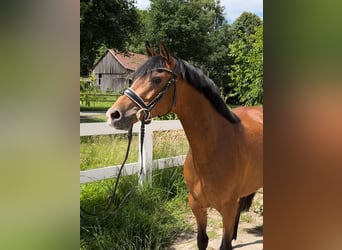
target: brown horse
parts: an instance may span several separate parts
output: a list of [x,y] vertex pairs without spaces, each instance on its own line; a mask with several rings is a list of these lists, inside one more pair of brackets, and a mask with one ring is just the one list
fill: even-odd
[[225,105],[215,84],[199,70],[183,60],[173,58],[161,43],[159,56],[148,44],[146,46],[149,58],[134,74],[132,86],[124,91],[124,95],[119,98],[107,112],[108,123],[116,128],[127,130],[137,121],[149,122],[152,117],[163,115],[172,111],[177,114],[182,124],[189,142],[190,148],[184,164],[184,175],[189,192],[189,204],[196,218],[198,230],[197,243],[199,249],[206,249],[208,244],[208,237],[206,233],[207,219],[207,208],[212,207],[219,211],[223,219],[223,236],[220,249],[232,249],[231,240],[236,239],[237,227],[241,210],[249,209],[255,192],[262,186],[263,180],[263,144],[263,112],[261,107],[242,107],[236,108],[231,111]]

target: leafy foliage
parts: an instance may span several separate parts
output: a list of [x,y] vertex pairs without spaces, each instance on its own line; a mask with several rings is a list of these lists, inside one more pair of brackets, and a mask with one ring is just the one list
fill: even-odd
[[224,18],[222,13],[224,9],[219,5],[219,1],[207,0],[198,0],[194,1],[176,0],[169,1],[159,0],[152,0],[150,9],[145,21],[146,29],[146,33],[145,40],[148,40],[155,44],[161,41],[168,45],[168,48],[177,56],[193,62],[202,62],[206,60],[207,55],[211,52],[210,41],[210,34],[223,23]]
[[243,37],[243,35],[254,34],[255,32],[255,27],[262,25],[262,22],[260,18],[256,15],[252,13],[248,12],[243,12],[234,22],[231,28],[233,34],[232,34],[234,39],[238,39]]
[[126,42],[129,41],[130,34],[137,31],[139,28],[138,16],[134,5],[134,0],[80,0],[80,24],[81,62],[80,60],[81,65],[80,70],[81,75],[87,75],[93,65],[99,49],[104,46],[111,48],[115,48],[119,50],[124,50]]
[[205,70],[206,74],[210,77],[221,90],[222,94],[225,96],[231,91],[227,83],[230,82],[230,78],[228,74],[230,70],[230,65],[232,64],[232,60],[229,54],[229,49],[228,44],[232,43],[232,33],[229,24],[223,24],[220,28],[213,31],[211,35],[210,44],[212,48],[212,52],[208,55],[205,64]]
[[97,100],[98,99],[96,93],[100,92],[99,91],[95,84],[95,82],[96,80],[94,75],[93,74],[88,78],[80,78],[80,102],[88,107],[90,107],[91,103],[95,103]]
[[230,55],[235,60],[231,67],[231,71],[228,75],[230,76],[232,81],[229,85],[232,89],[232,93],[228,97],[237,97],[240,103],[246,105],[253,105],[262,104],[263,100],[263,31],[263,27],[260,25],[255,28],[255,33],[244,33],[240,31],[237,33],[240,38],[235,40],[229,46],[230,50]]

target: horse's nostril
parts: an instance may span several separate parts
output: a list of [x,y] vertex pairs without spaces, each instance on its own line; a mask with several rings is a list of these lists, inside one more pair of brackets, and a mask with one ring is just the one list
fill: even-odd
[[115,120],[120,119],[121,115],[121,113],[117,110],[116,110],[110,114],[112,120]]

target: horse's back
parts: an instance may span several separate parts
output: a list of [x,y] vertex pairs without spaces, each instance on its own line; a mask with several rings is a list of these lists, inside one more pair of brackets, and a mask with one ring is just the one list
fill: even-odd
[[235,113],[235,114],[239,116],[239,117],[243,122],[247,122],[263,124],[263,108],[259,106],[250,106],[246,107],[238,107],[231,110]]
[[247,149],[252,151],[256,150],[258,151],[257,156],[262,158],[263,138],[263,108],[259,106],[249,106],[247,107],[238,107],[232,110],[239,117],[241,121],[241,126],[242,130],[238,129],[241,133],[240,134],[240,139],[242,143]]

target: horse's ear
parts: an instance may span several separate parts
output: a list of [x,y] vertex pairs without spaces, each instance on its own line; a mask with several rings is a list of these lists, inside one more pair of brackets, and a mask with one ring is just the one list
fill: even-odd
[[150,44],[147,40],[145,43],[145,45],[148,57],[151,57],[156,55],[156,52],[152,49],[154,48],[151,48]]
[[165,61],[169,61],[170,59],[170,55],[168,51],[162,42],[160,42],[159,45],[159,51],[161,56],[167,60]]

